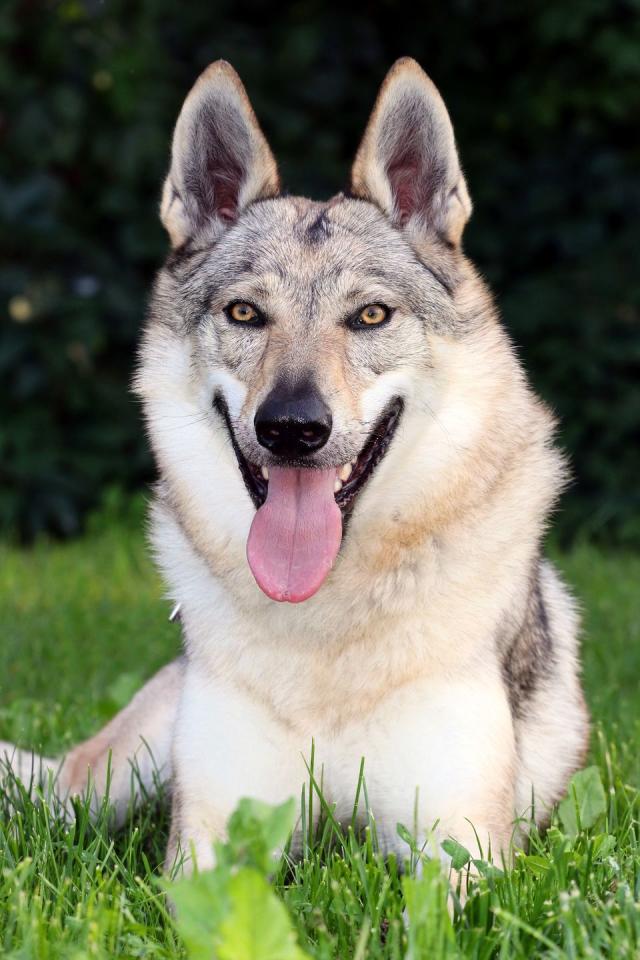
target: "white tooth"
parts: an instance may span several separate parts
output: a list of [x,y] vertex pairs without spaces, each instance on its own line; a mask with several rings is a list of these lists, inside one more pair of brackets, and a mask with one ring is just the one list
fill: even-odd
[[339,471],[338,475],[343,482],[347,481],[352,471],[352,467],[349,462],[341,467],[340,471]]
[[266,480],[270,479],[269,478],[269,472],[267,467],[266,466],[261,466],[261,471],[262,477]]
[[336,479],[334,483],[334,493],[338,493],[342,488],[343,485],[341,480],[337,478]]
[[357,460],[357,458],[350,461],[350,463],[352,468],[356,466]]

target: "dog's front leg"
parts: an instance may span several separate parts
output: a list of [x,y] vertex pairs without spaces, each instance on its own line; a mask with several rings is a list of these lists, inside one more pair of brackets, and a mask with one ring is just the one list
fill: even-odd
[[196,863],[199,870],[211,868],[214,864],[214,842],[225,837],[228,820],[242,798],[249,797],[274,805],[300,795],[301,785],[309,778],[303,755],[307,740],[301,740],[286,717],[281,717],[261,699],[228,680],[212,678],[200,667],[189,665],[187,671],[182,700],[179,708],[173,747],[172,823],[165,867],[170,872],[179,864],[188,872]]
[[64,758],[57,759],[43,758],[29,750],[19,750],[12,745],[0,742],[0,791],[8,782],[8,768],[33,792],[41,785],[47,795],[52,794],[66,805],[71,816],[70,797],[88,794],[91,801],[91,812],[96,815],[107,796],[114,812],[116,826],[123,823],[131,804],[154,794],[157,786],[171,778],[170,750],[177,706],[181,691],[185,660],[178,658],[157,672],[120,712],[101,730],[89,739],[73,747]]
[[367,741],[350,747],[354,755],[359,748],[365,756],[365,776],[369,800],[381,847],[405,860],[410,850],[398,833],[397,824],[403,824],[427,856],[438,856],[448,870],[451,862],[441,843],[451,838],[467,848],[472,858],[497,861],[509,856],[514,816],[514,793],[516,758],[513,724],[507,698],[499,675],[489,670],[484,676],[449,678],[441,682],[430,677],[391,697],[366,726]]

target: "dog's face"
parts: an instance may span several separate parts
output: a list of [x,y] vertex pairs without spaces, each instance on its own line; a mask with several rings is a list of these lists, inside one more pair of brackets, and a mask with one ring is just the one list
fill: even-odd
[[[213,64],[201,77],[187,99],[177,124],[161,212],[174,248],[156,286],[153,314],[183,344],[191,410],[195,402],[203,417],[197,426],[226,439],[226,451],[253,516],[247,546],[248,561],[259,585],[273,600],[301,601],[317,591],[331,569],[340,547],[345,517],[364,508],[376,513],[375,497],[362,498],[380,466],[401,447],[394,435],[412,417],[415,432],[426,407],[433,413],[443,383],[433,338],[462,336],[464,323],[454,293],[462,260],[458,244],[471,207],[457,157],[451,125],[441,97],[416,63],[404,60],[395,65],[385,81],[354,164],[350,193],[323,204],[280,196],[276,166],[236,74],[226,63]],[[154,427],[158,416],[150,415],[151,432],[161,461],[167,444]],[[156,387],[145,386],[144,357],[139,390],[149,402]],[[194,438],[190,456],[196,457],[203,441]]]

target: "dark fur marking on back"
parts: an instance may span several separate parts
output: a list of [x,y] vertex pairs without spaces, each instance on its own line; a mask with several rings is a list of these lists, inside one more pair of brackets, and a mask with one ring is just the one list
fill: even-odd
[[540,568],[538,563],[533,578],[523,619],[520,625],[511,636],[510,640],[505,636],[505,645],[502,652],[502,671],[508,694],[512,713],[515,718],[522,717],[530,700],[539,686],[553,666],[553,643],[551,627],[540,584]]

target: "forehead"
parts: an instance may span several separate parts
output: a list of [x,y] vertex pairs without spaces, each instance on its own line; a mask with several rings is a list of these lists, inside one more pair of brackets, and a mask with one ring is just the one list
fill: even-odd
[[248,244],[254,255],[253,265],[255,269],[278,270],[285,274],[302,272],[314,276],[336,273],[344,267],[383,274],[388,263],[395,256],[407,255],[408,246],[373,205],[359,201],[341,199],[322,204],[301,198],[286,198],[260,202],[253,205],[238,224],[236,241]]
[[293,296],[308,296],[311,289],[317,297],[356,293],[360,287],[363,293],[373,284],[385,286],[413,299],[417,292],[433,285],[434,277],[425,264],[421,262],[405,239],[371,203],[343,198],[322,204],[301,198],[278,198],[259,202],[250,206],[237,223],[200,261],[201,271],[191,270],[190,276],[210,283],[212,296],[219,291],[221,295],[231,287],[263,286],[267,295],[285,292]]
[[[258,202],[249,207],[236,225],[219,243],[215,258],[217,269],[229,278],[245,274],[249,278],[262,276],[297,285],[313,281],[317,284],[337,279],[339,275],[357,264],[361,269],[372,270],[383,265],[375,253],[376,242],[367,241],[366,233],[355,217],[346,217],[346,211],[337,209],[343,204],[322,204],[300,198],[284,198]],[[385,226],[379,223],[378,232]],[[377,226],[372,221],[371,230]]]

